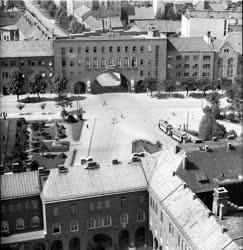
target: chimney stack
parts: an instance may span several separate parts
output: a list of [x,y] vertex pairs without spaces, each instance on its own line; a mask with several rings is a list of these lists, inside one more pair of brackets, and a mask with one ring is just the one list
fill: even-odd
[[[218,215],[221,216],[222,218],[224,217],[222,216],[227,214],[227,209],[228,191],[223,187],[217,187],[219,188],[214,188],[214,192],[213,196],[214,196],[213,203],[213,207],[212,208],[213,212],[217,217]],[[221,206],[222,205],[224,206]]]
[[185,154],[183,157],[182,163],[183,167],[184,170],[188,170],[188,164],[189,166],[188,162],[189,163],[187,155]]
[[219,219],[222,220],[223,220],[223,216],[224,214],[223,213],[224,209],[224,205],[222,204],[220,204],[219,207]]
[[177,145],[175,145],[174,149],[174,153],[177,154],[180,150],[179,146]]

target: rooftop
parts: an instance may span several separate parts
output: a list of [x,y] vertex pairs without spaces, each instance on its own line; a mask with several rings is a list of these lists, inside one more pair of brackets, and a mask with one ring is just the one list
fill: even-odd
[[226,43],[230,44],[231,47],[237,52],[241,54],[242,54],[242,32],[229,32],[223,39],[220,44],[218,48],[219,51]]
[[1,198],[2,200],[9,199],[20,198],[28,196],[35,196],[40,194],[40,189],[38,173],[37,171],[30,171],[32,172],[27,172],[11,174],[7,174],[1,175]]
[[[227,149],[227,142],[230,142],[225,140],[221,140],[217,142],[209,142],[201,144],[195,144],[191,143],[182,145],[182,149],[185,151],[189,161],[188,170],[183,169],[182,165],[178,168],[177,172],[180,177],[186,182],[195,193],[207,192],[208,191],[213,191],[213,188],[219,185],[219,184],[236,183],[240,182],[239,176],[242,175],[243,169],[243,156],[242,154],[243,150],[243,146],[240,137],[239,139],[230,141],[235,149],[231,150]],[[209,146],[212,152],[205,152],[205,150],[199,150],[198,147],[204,148],[205,144]]]
[[100,168],[94,169],[85,169],[84,165],[69,167],[67,173],[59,173],[58,169],[51,169],[48,179],[44,186],[42,194],[43,199],[46,203],[51,202],[55,202],[64,200],[88,198],[94,196],[105,195],[109,195],[117,193],[137,191],[142,190],[147,188],[147,183],[140,163],[129,164],[127,163],[122,163],[117,165],[107,164],[101,164]]
[[74,10],[74,14],[77,15],[77,16],[82,18],[82,17],[92,11],[91,10],[91,9],[84,5],[82,5],[80,6]]
[[15,25],[20,18],[21,18],[22,14],[21,12],[0,12],[0,27],[6,26]]
[[0,58],[8,58],[25,57],[29,57],[52,56],[54,55],[53,46],[53,42],[50,40],[32,40],[30,41],[21,41],[1,42],[0,45]]
[[168,50],[171,51],[187,52],[194,51],[212,51],[212,50],[208,44],[204,41],[203,37],[170,37],[172,38],[168,38]]
[[135,7],[135,15],[129,15],[129,20],[142,20],[155,19],[154,12],[154,11],[153,7]]

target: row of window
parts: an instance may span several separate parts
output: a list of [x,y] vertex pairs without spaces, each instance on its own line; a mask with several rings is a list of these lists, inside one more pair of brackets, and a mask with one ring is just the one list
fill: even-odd
[[[101,54],[102,53],[111,52],[109,53],[115,52],[120,53],[124,51],[126,53],[130,52],[128,51],[134,52],[138,52],[143,53],[144,51],[144,46],[136,47],[138,46],[132,46],[130,49],[129,46],[124,46],[123,48],[119,46],[114,47],[112,46],[107,46],[109,47],[101,46],[103,47],[98,48],[95,46],[91,48],[89,47],[84,47],[86,48],[79,47],[77,48],[77,52],[78,54],[82,53],[82,50],[84,50],[86,54],[92,51],[94,53],[100,52],[98,50],[100,49]],[[62,55],[66,55],[66,48],[62,47],[61,49],[61,53]],[[75,48],[71,47],[69,47],[69,53],[75,53]],[[148,47],[148,51],[151,51],[152,49],[150,45]]]
[[[11,74],[8,72],[2,72],[1,76],[3,80],[4,79],[11,78]],[[48,74],[44,71],[39,71],[39,73],[43,76],[41,77],[46,77],[47,75]],[[48,75],[49,77],[53,77],[53,72],[49,72]],[[25,76],[26,75],[22,74],[22,77],[25,78]]]
[[[209,64],[203,64],[203,68],[206,69],[210,69],[211,65]],[[194,69],[198,69],[199,65],[197,64],[193,64],[192,67]],[[190,68],[190,64],[184,64],[184,68],[188,68],[189,69]],[[180,64],[176,64],[176,68],[179,69],[177,68],[181,68],[182,65]],[[168,63],[168,68],[172,68],[173,67],[169,64]]]
[[[184,57],[180,55],[177,55],[175,56],[176,60],[182,60],[182,59],[186,60],[190,60],[190,56],[189,55],[185,55]],[[211,56],[209,55],[204,55],[203,58],[203,60],[211,60]],[[193,55],[192,58],[194,61],[198,61],[199,59],[199,55]],[[171,61],[169,60],[173,60],[173,56],[171,54],[169,57],[168,55],[168,60]]]
[[[51,66],[54,64],[51,61],[47,64],[45,61],[39,60],[38,63],[34,61],[28,60],[28,66],[43,66],[47,65]],[[16,66],[16,61],[10,61],[10,63],[2,61],[1,65],[2,67],[6,67],[10,66],[12,67]],[[25,61],[21,60],[23,61],[20,61],[20,65],[23,66],[25,65]]]
[[[20,218],[16,220],[15,226],[17,230],[23,230],[25,227],[25,223],[24,219]],[[37,216],[33,216],[31,219],[31,226],[32,228],[36,228],[40,226],[40,218]],[[1,232],[4,233],[9,233],[9,225],[8,221],[2,221],[1,224]]]
[[[194,72],[191,74],[188,72],[184,72],[182,75],[181,72],[176,72],[176,77],[180,77],[182,76],[187,77],[191,76],[194,77],[198,77],[199,75],[199,73],[198,72]],[[202,72],[202,77],[210,77],[210,72]],[[172,76],[172,72],[168,72],[167,77],[169,80]]]
[[13,213],[17,212],[33,210],[38,209],[38,202],[37,200],[33,200],[30,202],[20,203],[16,204],[4,205],[1,206],[1,214],[4,214],[8,212]]

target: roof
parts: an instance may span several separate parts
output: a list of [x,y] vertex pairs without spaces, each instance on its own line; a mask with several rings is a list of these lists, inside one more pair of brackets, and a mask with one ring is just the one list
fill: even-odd
[[7,25],[9,26],[4,26],[0,27],[0,29],[5,30],[16,30],[19,28],[15,25]]
[[[188,144],[182,145],[182,149],[186,152],[189,162],[189,170],[184,170],[182,166],[178,168],[177,172],[182,179],[186,182],[195,193],[207,192],[208,191],[213,191],[213,188],[217,186],[221,183],[238,182],[239,180],[239,175],[242,175],[243,171],[243,146],[241,140],[235,140],[231,142],[235,149],[233,150],[228,150],[227,145],[225,140],[217,142],[209,142],[205,143],[212,149],[212,152],[199,151],[198,147],[199,145],[192,144]],[[204,147],[205,144],[200,144],[200,147]]]
[[120,17],[108,17],[106,18],[105,18],[100,19],[101,25],[102,23],[102,19],[104,19],[105,22],[107,22],[107,27],[109,27],[111,23],[111,28],[123,28],[123,25],[120,19]]
[[209,5],[212,10],[217,11],[226,10],[228,6],[226,2],[227,1],[221,1],[223,2],[220,2],[216,3],[218,2],[213,3],[209,2]]
[[115,194],[116,193],[129,192],[147,189],[147,183],[140,163],[128,164],[123,163],[117,165],[101,164],[100,168],[94,169],[85,169],[83,165],[70,167],[67,173],[59,174],[58,169],[51,169],[49,176],[44,186],[41,196],[46,203],[51,202],[56,202],[66,200],[88,198],[94,196]]
[[135,15],[129,15],[129,20],[131,19],[136,20],[136,19],[140,20],[155,19],[154,11],[153,7],[135,7]]
[[239,53],[242,54],[242,32],[229,32],[223,39],[221,43],[218,48],[219,50],[227,43],[229,43],[234,50]]
[[31,57],[52,56],[54,55],[53,46],[53,42],[50,40],[32,40],[30,41],[15,41],[1,42],[0,45],[0,58],[7,58],[26,57]]
[[22,14],[21,12],[1,12],[0,15],[0,27],[12,25],[15,25],[20,18],[21,18]]
[[[227,233],[222,233],[222,227],[215,216],[208,216],[209,210],[200,199],[193,199],[194,192],[189,188],[184,186],[184,181],[177,175],[172,174],[180,165],[182,160],[183,152],[176,154],[169,149],[160,152],[157,158],[157,162],[154,166],[149,184],[149,191],[157,197],[157,200],[165,213],[169,216],[176,228],[183,228],[183,234],[192,249],[205,250],[215,250],[223,249],[227,246],[225,249],[238,249],[237,245]],[[149,166],[142,161],[144,170]]]
[[7,174],[1,175],[1,199],[8,199],[19,198],[29,196],[35,196],[40,194],[40,187],[39,182],[38,171],[29,171],[31,172],[26,172],[11,174]]
[[92,16],[89,16],[82,22],[85,23],[92,29],[90,30],[98,30],[102,29],[102,22],[101,22],[97,20]]
[[172,38],[168,38],[168,49],[169,51],[173,51],[175,50],[181,52],[200,51],[212,51],[212,50],[208,44],[204,41],[203,37],[170,37]]
[[91,10],[91,9],[84,5],[81,5],[81,6],[74,10],[74,14],[77,15],[77,16],[82,18],[84,15],[88,14]]
[[140,21],[135,21],[135,27],[137,26],[139,31],[144,30],[144,31],[148,31],[152,28],[158,30],[163,33],[175,33],[180,30],[181,26],[181,21],[163,20],[138,20]]

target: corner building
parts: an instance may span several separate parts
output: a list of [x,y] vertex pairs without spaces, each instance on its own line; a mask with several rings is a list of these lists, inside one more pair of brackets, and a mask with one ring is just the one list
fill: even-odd
[[136,85],[142,84],[145,77],[154,77],[160,80],[166,79],[166,47],[167,42],[166,37],[155,32],[130,32],[118,31],[120,32],[106,33],[97,32],[93,33],[84,33],[81,35],[70,36],[69,38],[57,38],[54,42],[54,52],[55,70],[57,74],[65,76],[68,80],[68,91],[78,94],[88,92],[97,93],[101,87],[95,81],[98,76],[107,72],[119,73],[126,83],[122,86],[125,91],[133,91]]

